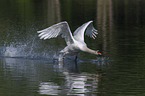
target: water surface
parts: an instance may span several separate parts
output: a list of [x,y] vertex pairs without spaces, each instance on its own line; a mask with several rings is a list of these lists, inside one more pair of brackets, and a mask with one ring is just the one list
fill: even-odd
[[[44,1],[32,0],[1,0],[0,3],[0,73],[0,96],[52,96],[50,95],[59,96],[128,96],[144,96],[145,94],[144,89],[145,91],[145,74],[144,76],[145,68],[145,38],[144,40],[145,34],[145,12],[144,8],[145,0],[134,0],[130,2],[130,0],[69,0],[42,0]],[[38,37],[37,31],[62,21],[67,21],[69,25],[72,32],[78,27],[91,20],[93,20],[94,27],[97,29],[99,34],[95,40],[85,37],[85,41],[90,49],[98,50],[98,49],[102,52],[103,56],[96,56],[86,53],[81,52],[78,57],[78,61],[77,63],[69,58],[66,58],[63,65],[60,65],[57,60],[55,60],[58,56],[59,51],[63,49],[66,45],[64,39],[60,37],[48,40],[40,40]]]

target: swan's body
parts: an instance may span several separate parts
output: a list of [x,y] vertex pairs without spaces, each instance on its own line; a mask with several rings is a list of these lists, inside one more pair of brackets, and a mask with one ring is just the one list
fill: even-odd
[[95,39],[96,35],[97,34],[98,34],[96,29],[94,28],[92,22],[94,21],[90,21],[84,24],[78,28],[76,30],[73,34],[72,36],[72,34],[69,27],[67,22],[65,21],[63,22],[61,22],[50,27],[40,31],[38,31],[40,39],[48,39],[57,37],[58,35],[62,35],[63,39],[64,37],[67,45],[64,49],[60,51],[59,60],[62,60],[65,55],[74,55],[78,56],[76,55],[81,51],[87,52],[93,54],[97,55],[101,55],[102,54],[97,51],[99,50],[95,51],[93,50],[88,48],[85,42],[84,41],[84,33],[90,37]]

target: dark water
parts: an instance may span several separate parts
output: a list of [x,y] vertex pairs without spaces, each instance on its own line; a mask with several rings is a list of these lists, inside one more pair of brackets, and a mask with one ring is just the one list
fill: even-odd
[[[49,96],[53,95],[58,96],[127,96],[145,96],[145,50],[144,52],[145,46],[145,5],[145,0],[1,0],[0,3],[0,96]],[[57,60],[52,60],[58,56],[58,52],[66,46],[64,39],[60,37],[54,39],[46,40],[41,40],[36,36],[38,35],[36,31],[41,30],[56,23],[63,21],[67,21],[69,24],[72,32],[78,27],[84,23],[89,21],[93,19],[95,28],[98,30],[98,38],[94,40],[87,37],[86,36],[85,40],[89,48],[99,50],[101,51],[103,55],[97,57],[93,55],[86,53],[81,53],[78,58],[78,64],[68,58],[65,60],[63,65],[58,64]]]

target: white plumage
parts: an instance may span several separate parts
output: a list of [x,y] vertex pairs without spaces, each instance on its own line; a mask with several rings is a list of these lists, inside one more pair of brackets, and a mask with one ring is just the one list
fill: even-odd
[[97,34],[98,34],[96,29],[93,27],[93,23],[92,22],[94,21],[90,21],[88,22],[83,24],[83,25],[76,29],[74,33],[73,32],[73,36],[72,34],[69,27],[68,23],[65,21],[63,22],[61,22],[57,24],[51,26],[43,30],[39,31],[38,31],[40,39],[48,39],[57,37],[58,35],[62,35],[63,39],[64,37],[67,45],[64,49],[60,51],[59,59],[60,61],[63,60],[63,57],[68,54],[69,55],[74,55],[78,56],[76,55],[81,51],[87,52],[93,54],[97,55],[101,55],[101,54],[98,50],[96,51],[93,50],[88,48],[85,42],[84,41],[84,34],[94,39],[95,39]]

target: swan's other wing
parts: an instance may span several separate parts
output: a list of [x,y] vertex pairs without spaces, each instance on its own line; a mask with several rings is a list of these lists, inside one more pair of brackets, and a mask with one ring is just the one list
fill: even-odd
[[94,39],[98,36],[95,36],[98,34],[96,29],[93,27],[93,23],[90,23],[87,28],[85,34],[86,35]]
[[94,39],[95,39],[96,35],[98,34],[96,29],[93,27],[93,23],[92,22],[94,21],[90,21],[86,23],[81,26],[75,30],[74,34],[74,38],[77,40],[84,42],[84,33],[85,31],[85,35],[86,35]]
[[64,22],[61,22],[51,26],[43,30],[39,31],[36,32],[40,34],[38,35],[40,38],[41,39],[45,39],[43,40],[47,39],[54,38],[58,36],[58,35],[62,35],[63,39],[64,37],[67,44],[68,45],[72,43],[73,43],[73,37],[68,24],[65,20]]

